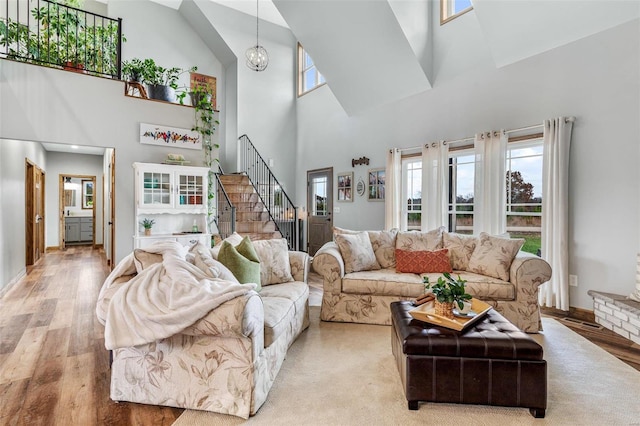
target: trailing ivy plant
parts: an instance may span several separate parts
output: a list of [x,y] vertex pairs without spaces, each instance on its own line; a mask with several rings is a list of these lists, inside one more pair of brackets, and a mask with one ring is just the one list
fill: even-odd
[[208,205],[207,211],[208,215],[208,222],[210,226],[213,219],[213,215],[215,208],[214,203],[215,191],[213,183],[215,173],[211,166],[218,163],[219,159],[214,157],[214,149],[219,148],[219,144],[213,142],[212,138],[219,122],[215,117],[215,112],[212,105],[212,91],[207,87],[197,86],[190,94],[195,111],[195,123],[191,131],[196,131],[201,134],[203,143],[204,153],[204,163],[209,169],[208,174],[210,182],[207,195]]

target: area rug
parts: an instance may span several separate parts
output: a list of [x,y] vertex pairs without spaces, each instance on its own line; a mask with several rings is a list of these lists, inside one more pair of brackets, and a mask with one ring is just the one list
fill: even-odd
[[543,318],[544,332],[533,336],[543,347],[548,366],[548,405],[545,419],[534,419],[527,409],[470,405],[421,403],[417,411],[409,411],[391,349],[391,326],[382,326],[320,322],[318,307],[311,307],[311,327],[302,334],[292,346],[265,403],[256,415],[247,420],[231,416],[187,409],[173,425],[180,426],[221,425],[429,425],[622,425],[640,424],[640,373],[553,319]]

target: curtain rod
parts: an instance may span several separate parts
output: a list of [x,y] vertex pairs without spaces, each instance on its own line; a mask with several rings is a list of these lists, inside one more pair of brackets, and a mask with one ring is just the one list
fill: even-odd
[[[506,134],[511,133],[522,131],[531,130],[543,127],[544,124],[539,124],[537,125],[528,126],[514,129],[506,130],[505,131]],[[471,141],[475,140],[475,137],[468,137],[464,138],[455,140],[444,140],[443,142],[447,144],[465,142]],[[422,146],[414,146],[416,147],[396,148],[400,151],[413,150],[422,148]],[[575,122],[576,118],[572,116],[565,118],[565,123],[571,122],[571,123]]]

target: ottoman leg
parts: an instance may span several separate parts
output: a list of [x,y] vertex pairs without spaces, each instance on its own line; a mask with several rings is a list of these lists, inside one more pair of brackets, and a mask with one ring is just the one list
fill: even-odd
[[418,402],[420,401],[408,401],[408,409],[411,410],[418,410]]
[[530,408],[529,410],[531,414],[534,418],[544,418],[545,416],[545,409],[535,408]]

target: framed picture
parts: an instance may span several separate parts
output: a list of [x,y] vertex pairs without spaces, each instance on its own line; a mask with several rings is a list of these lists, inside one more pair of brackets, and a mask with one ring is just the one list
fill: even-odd
[[385,192],[385,168],[379,168],[377,169],[370,169],[368,172],[368,200],[373,201],[383,201]]
[[94,186],[92,180],[82,180],[82,209],[92,209],[94,204]]
[[353,201],[353,172],[347,172],[343,173],[337,173],[338,201],[343,202],[349,202]]

